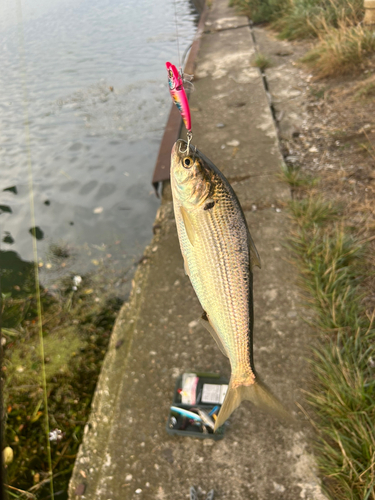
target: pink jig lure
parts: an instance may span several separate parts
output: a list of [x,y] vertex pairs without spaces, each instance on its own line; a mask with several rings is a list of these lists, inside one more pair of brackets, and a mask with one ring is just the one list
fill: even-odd
[[168,73],[169,89],[172,97],[182,116],[185,125],[187,130],[191,135],[191,119],[189,106],[188,101],[183,84],[183,80],[182,76],[174,65],[168,62],[167,61],[166,66]]

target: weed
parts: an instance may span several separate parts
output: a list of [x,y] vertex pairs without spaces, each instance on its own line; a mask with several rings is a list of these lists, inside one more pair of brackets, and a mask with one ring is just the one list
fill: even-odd
[[268,58],[264,55],[260,53],[258,53],[255,58],[253,64],[253,66],[258,67],[263,73],[263,71],[271,66],[271,62],[269,58]]
[[62,245],[56,244],[51,244],[49,249],[49,253],[53,256],[57,258],[66,258],[70,257],[70,252],[69,247],[65,244],[60,244]]
[[310,87],[309,90],[310,95],[314,98],[317,99],[324,99],[326,90],[324,89],[326,88],[320,88]]
[[25,271],[15,291],[12,286],[2,295],[3,323],[2,333],[5,340],[3,361],[5,424],[5,443],[14,451],[14,459],[7,467],[7,481],[9,485],[9,495],[24,498],[22,490],[26,490],[30,498],[38,498],[47,492],[49,479],[44,418],[48,410],[51,430],[59,428],[62,432],[62,440],[51,443],[53,475],[55,479],[55,486],[66,491],[77,450],[83,436],[83,430],[90,411],[90,403],[115,318],[122,302],[115,297],[103,299],[107,285],[102,283],[100,275],[84,276],[78,289],[74,290],[72,277],[66,278],[59,283],[60,293],[51,293],[41,287],[41,297],[43,312],[43,330],[45,370],[47,382],[48,409],[44,407],[41,374],[42,361],[40,355],[36,302],[33,290],[32,264],[23,267],[18,266]]
[[341,25],[350,25],[357,24],[363,17],[364,12],[362,0],[295,0],[291,9],[282,17],[278,20],[274,22],[273,26],[280,31],[280,38],[292,40],[319,36],[320,33],[331,27],[337,28]]
[[364,252],[363,247],[340,226],[331,231],[328,227],[320,228],[310,226],[309,230],[303,225],[294,234],[292,244],[302,276],[304,288],[308,295],[309,304],[315,312],[316,324],[321,334],[321,339],[313,352],[311,364],[315,379],[307,398],[317,414],[316,426],[319,432],[316,448],[318,464],[323,475],[328,478],[327,489],[332,499],[354,499],[375,498],[373,487],[375,463],[375,440],[374,436],[375,404],[374,396],[375,390],[372,361],[375,354],[375,331],[372,318],[366,316],[361,304],[361,285],[364,274],[361,269]]
[[323,26],[336,27],[342,22],[348,25],[358,24],[363,19],[364,13],[363,0],[249,0],[232,0],[232,4],[236,5],[256,23],[263,22],[271,22],[273,27],[279,30],[281,38],[292,39],[316,37]]
[[360,24],[364,16],[363,0],[284,0],[280,1],[274,0],[232,0],[232,4],[236,5],[255,22],[270,22],[272,27],[279,31],[279,38],[289,40],[309,38],[318,38],[319,42],[317,47],[308,53],[304,61],[315,69],[320,76],[329,76],[349,73],[354,70],[358,70],[369,55],[375,52],[375,35],[372,29],[363,28]]
[[291,6],[291,0],[231,0],[231,5],[236,6],[245,14],[251,18],[253,22],[258,23],[269,22],[284,14]]
[[292,189],[301,188],[311,188],[317,184],[317,179],[302,173],[299,167],[290,167],[284,163],[281,168],[282,170],[281,174],[279,174],[279,178],[286,182],[290,185]]
[[308,228],[311,226],[320,226],[327,222],[337,218],[338,211],[337,207],[330,202],[326,202],[321,198],[315,196],[311,196],[300,200],[293,200],[288,204],[291,212],[299,225],[304,228]]
[[[310,360],[313,379],[307,398],[315,413],[315,427],[318,432],[315,448],[319,468],[325,480],[325,487],[330,497],[335,500],[375,500],[375,466],[375,384],[374,379],[375,357],[375,330],[374,326],[375,312],[368,314],[364,308],[363,295],[364,279],[367,273],[365,267],[366,249],[339,220],[339,208],[310,191],[306,197],[301,197],[305,193],[299,188],[300,199],[290,202],[290,213],[297,224],[289,241],[301,276],[301,283],[308,305],[314,312],[315,324],[318,334]],[[292,186],[296,172],[290,172],[284,168],[282,176]]]
[[360,69],[362,64],[369,55],[375,52],[375,35],[374,31],[360,25],[353,27],[348,27],[342,26],[338,29],[328,29],[319,35],[320,41],[316,47],[306,54],[302,60],[316,70],[318,76],[323,77],[351,73]]

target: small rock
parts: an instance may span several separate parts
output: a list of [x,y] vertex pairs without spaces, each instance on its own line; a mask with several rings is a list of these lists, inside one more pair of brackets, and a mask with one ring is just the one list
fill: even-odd
[[226,144],[229,146],[237,147],[241,144],[240,143],[238,140],[234,139],[232,140],[227,142]]
[[135,490],[135,493],[138,494],[142,493],[142,489],[140,488],[139,488]]
[[313,153],[317,153],[319,151],[317,147],[313,146],[310,148],[309,147],[309,152]]
[[178,280],[177,279],[174,283],[174,286],[179,286],[180,285],[180,281]]
[[121,339],[117,341],[115,345],[115,348],[118,349],[123,345],[124,341],[125,340]]
[[224,128],[225,126],[225,124],[221,123],[216,124],[216,127],[219,128]]
[[103,212],[103,207],[96,207],[93,211],[94,214],[99,214]]
[[254,204],[252,204],[252,210],[254,213],[257,209],[257,206]]
[[280,214],[281,210],[280,208],[276,208],[275,210],[278,214],[279,212]]
[[192,321],[188,324],[189,329],[190,328],[194,328],[198,325],[198,321],[196,320],[194,320]]
[[286,156],[285,160],[289,163],[293,163],[293,164],[297,162],[298,162],[298,158],[297,156],[293,156],[289,155],[290,156]]
[[75,490],[75,495],[80,496],[82,496],[84,494],[86,487],[87,486],[83,483],[79,483],[81,484],[78,484]]
[[205,439],[203,442],[203,446],[206,447],[210,447],[214,445],[216,443],[211,439]]
[[154,246],[152,249],[152,252],[156,252],[158,248],[158,246]]
[[279,484],[274,481],[273,482],[274,490],[282,493],[283,492],[285,491],[285,487],[283,485]]
[[125,481],[131,481],[133,477],[132,474],[127,474],[125,478]]

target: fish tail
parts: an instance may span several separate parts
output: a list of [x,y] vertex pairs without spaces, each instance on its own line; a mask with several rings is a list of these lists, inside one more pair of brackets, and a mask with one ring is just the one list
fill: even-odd
[[240,405],[243,400],[249,400],[256,406],[284,420],[292,421],[292,415],[286,410],[280,401],[274,396],[270,390],[262,381],[257,378],[248,385],[235,385],[233,382],[233,378],[231,378],[227,393],[215,424],[214,432],[221,426],[222,426],[236,408]]

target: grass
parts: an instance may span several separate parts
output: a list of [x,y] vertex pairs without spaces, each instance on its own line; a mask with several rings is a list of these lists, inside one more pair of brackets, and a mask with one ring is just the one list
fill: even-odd
[[[375,500],[375,323],[375,311],[366,311],[363,305],[364,277],[368,272],[365,267],[366,257],[366,248],[340,220],[339,209],[310,190],[307,194],[304,186],[305,191],[298,190],[296,199],[290,203],[290,215],[296,223],[290,243],[301,278],[301,283],[308,306],[314,310],[315,324],[318,335],[310,360],[313,379],[307,398],[314,411],[314,422],[317,432],[315,447],[318,463],[328,495],[335,500]],[[290,173],[284,178],[289,183]]]
[[271,66],[271,62],[269,58],[267,58],[264,54],[258,53],[255,58],[253,64],[253,66],[258,67],[263,73],[263,71]]
[[279,15],[283,15],[288,9],[290,4],[290,0],[231,0],[230,5],[232,6],[236,6],[253,20],[253,22],[258,23],[270,22]]
[[303,60],[315,70],[318,76],[322,77],[345,74],[360,70],[369,57],[375,53],[375,35],[373,29],[364,27],[360,24],[364,16],[363,0],[232,0],[232,4],[237,6],[255,22],[267,22],[279,32],[279,38],[291,40],[311,38],[316,38],[319,42],[306,56]]
[[292,200],[289,205],[289,209],[296,221],[303,229],[307,229],[311,226],[319,226],[326,222],[337,218],[338,208],[330,202],[327,202],[323,199],[317,196],[310,196],[301,200]]
[[353,89],[354,93],[354,98],[357,100],[362,100],[366,101],[375,98],[375,76],[372,72],[363,80],[358,82]]
[[298,188],[311,188],[317,184],[317,179],[302,173],[300,167],[294,167],[292,168],[285,164],[282,164],[282,171],[279,176],[279,180],[280,179],[287,182],[293,189]]
[[375,52],[375,32],[368,28],[359,25],[349,27],[343,26],[333,29],[328,29],[319,35],[319,44],[306,55],[302,60],[314,69],[319,77],[336,76],[347,74],[360,71],[367,58]]
[[[61,440],[51,441],[52,463],[55,491],[66,491],[75,458],[89,414],[91,401],[100,369],[108,344],[113,324],[122,301],[107,291],[113,289],[113,284],[104,280],[100,271],[92,275],[83,276],[80,285],[74,290],[73,276],[67,276],[49,290],[41,287],[43,318],[44,356],[47,384],[50,430],[58,429],[62,431]],[[44,408],[41,374],[42,366],[39,341],[33,265],[29,263],[20,263],[15,271],[4,269],[2,260],[2,335],[5,340],[2,373],[4,387],[5,431],[4,442],[14,451],[14,459],[6,468],[6,482],[9,486],[8,496],[16,498],[47,498],[49,490],[48,456],[46,446],[45,413],[48,409]],[[18,269],[24,270],[22,276]]]

